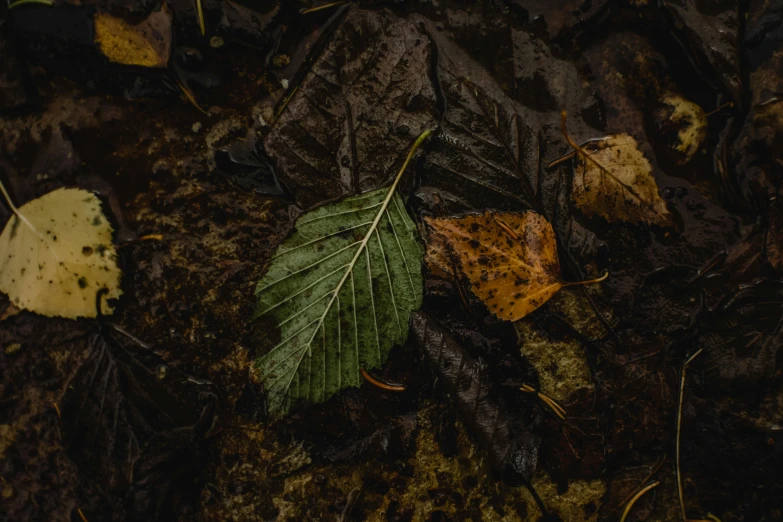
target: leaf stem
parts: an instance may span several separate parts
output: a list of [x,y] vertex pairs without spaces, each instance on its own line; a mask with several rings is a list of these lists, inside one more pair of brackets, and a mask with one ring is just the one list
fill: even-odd
[[[561,113],[561,131],[567,143],[574,149],[576,153],[582,156],[585,160],[590,162],[603,172],[608,172],[607,169],[600,164],[595,160],[579,145],[575,142],[568,132],[566,126],[566,121],[567,113],[564,109]],[[552,164],[548,165],[552,167]]]
[[21,221],[30,228],[31,231],[37,235],[52,252],[55,258],[59,261],[59,258],[49,242],[18,209],[14,204],[2,182],[0,180],[0,191],[5,199],[14,215]]
[[573,282],[562,282],[564,287],[571,286],[577,286],[590,284],[594,283],[598,283],[604,281],[609,275],[608,270],[604,275],[598,278],[593,279],[589,280]]

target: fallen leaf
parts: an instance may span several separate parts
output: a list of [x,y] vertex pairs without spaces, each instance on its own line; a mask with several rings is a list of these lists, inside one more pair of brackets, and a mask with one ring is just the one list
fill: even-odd
[[280,331],[280,342],[257,361],[267,396],[268,411],[273,416],[286,413],[298,402],[324,402],[342,388],[361,385],[360,368],[376,368],[385,362],[392,347],[407,340],[409,314],[421,306],[422,299],[421,252],[413,224],[396,189],[402,174],[416,149],[430,133],[425,131],[417,140],[392,185],[305,213],[296,221],[294,234],[277,249],[267,273],[257,285],[258,304],[255,317],[267,320]]
[[658,193],[658,187],[652,175],[652,165],[638,147],[636,140],[627,134],[616,134],[599,140],[591,141],[581,146],[572,145],[581,151],[576,155],[572,188],[572,198],[577,207],[588,216],[601,216],[610,222],[619,221],[665,226],[671,225],[671,216],[664,201]]
[[500,212],[489,212],[457,218],[424,218],[431,231],[426,260],[430,269],[452,272],[450,255],[470,283],[473,293],[483,301],[494,315],[505,320],[516,321],[537,309],[562,287],[572,284],[561,281],[560,269],[555,236],[551,225],[543,216],[531,211],[522,213]]
[[282,178],[298,203],[308,210],[320,203],[386,186],[394,176],[399,157],[413,138],[434,125],[433,107],[436,95],[426,72],[430,66],[432,50],[427,38],[414,22],[393,15],[390,11],[372,12],[351,6],[333,31],[324,36],[327,41],[314,47],[322,49],[296,90],[292,89],[288,103],[278,108],[280,112],[264,142],[266,150],[275,161]]
[[172,16],[165,6],[159,10],[154,12],[145,20],[139,24],[132,25],[121,19],[106,13],[97,12],[94,17],[95,40],[103,54],[112,62],[120,64],[154,68],[165,68],[168,64],[171,49],[172,37]]
[[488,453],[490,463],[495,472],[512,483],[529,482],[535,473],[541,440],[540,436],[532,431],[532,426],[525,426],[520,407],[506,408],[491,380],[486,364],[470,355],[445,328],[426,312],[417,312],[411,315],[411,326],[415,340],[425,355],[425,359],[439,377],[439,383],[454,402],[467,428],[476,437],[479,447]]
[[112,240],[112,226],[102,212],[99,198],[86,190],[61,188],[29,202],[13,212],[0,237],[0,291],[6,293],[15,306],[43,315],[71,318],[97,316],[96,297],[98,291],[104,288],[109,291],[101,298],[102,313],[110,315],[113,311],[106,301],[121,296],[120,279],[121,273],[116,261],[117,256]]
[[[127,502],[126,513],[129,519],[162,519],[188,497],[198,465],[197,448],[214,419],[216,400],[214,386],[171,369],[161,374],[162,361],[151,357],[145,350],[139,350],[137,359],[133,349],[106,333],[99,333],[89,337],[89,356],[71,375],[61,403],[61,437],[70,457],[84,474],[83,489],[100,488],[105,503],[120,506],[125,499],[143,498],[145,502]],[[176,495],[168,494],[174,489],[184,493]]]
[[707,121],[705,113],[700,106],[677,94],[668,92],[662,100],[668,108],[663,110],[666,114],[663,119],[677,130],[677,142],[670,144],[677,154],[676,163],[680,165],[688,163],[700,148],[707,134]]
[[674,20],[675,34],[679,33],[687,49],[696,48],[688,56],[696,59],[696,65],[708,69],[713,69],[735,100],[741,99],[742,82],[740,70],[742,33],[740,19],[744,17],[738,2],[704,2],[700,0],[663,0],[662,9],[668,11]]

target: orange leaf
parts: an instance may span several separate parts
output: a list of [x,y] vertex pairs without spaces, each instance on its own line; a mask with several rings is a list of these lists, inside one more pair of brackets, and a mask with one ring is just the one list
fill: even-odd
[[[450,255],[455,259],[462,272],[471,284],[473,293],[484,302],[494,315],[505,320],[516,321],[537,309],[562,287],[571,284],[562,282],[554,232],[549,222],[542,215],[532,212],[518,213],[486,212],[479,215],[471,215],[459,218],[424,218],[432,232],[427,251],[427,262],[431,270],[436,269],[451,272],[446,261]],[[449,252],[444,252],[444,245],[448,246]]]

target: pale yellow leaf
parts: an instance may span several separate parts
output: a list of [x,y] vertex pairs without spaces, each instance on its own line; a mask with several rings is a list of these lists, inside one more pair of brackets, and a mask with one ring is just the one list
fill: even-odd
[[100,202],[95,195],[84,190],[61,188],[29,202],[18,209],[23,219],[13,213],[0,236],[0,291],[5,292],[15,306],[43,315],[71,318],[97,316],[96,301],[97,292],[103,288],[107,289],[101,300],[102,313],[109,314],[113,312],[106,300],[121,296],[120,282],[121,272],[117,265],[117,255],[112,240],[112,227],[102,212]]

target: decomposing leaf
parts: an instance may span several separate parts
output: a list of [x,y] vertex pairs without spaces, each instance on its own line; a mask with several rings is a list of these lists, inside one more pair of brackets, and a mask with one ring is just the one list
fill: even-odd
[[435,91],[426,73],[431,59],[431,48],[427,38],[413,22],[387,12],[374,12],[348,6],[346,13],[323,46],[314,46],[320,53],[296,90],[291,89],[290,98],[265,139],[266,150],[275,161],[284,180],[301,206],[308,209],[322,202],[384,186],[393,178],[395,163],[411,139],[434,125]]
[[13,213],[0,238],[0,291],[5,292],[16,306],[44,315],[71,318],[96,316],[96,294],[104,287],[107,291],[101,298],[102,313],[110,315],[113,311],[106,300],[121,296],[120,279],[121,273],[116,261],[117,256],[112,240],[112,226],[102,212],[99,198],[86,190],[61,188],[27,203],[18,209],[12,206]]
[[611,135],[599,140],[591,141],[581,146],[576,145],[567,134],[563,122],[563,128],[566,138],[577,151],[575,160],[572,190],[572,198],[577,207],[588,216],[600,216],[611,222],[620,220],[632,223],[644,223],[653,225],[666,226],[671,225],[671,216],[664,201],[659,194],[658,187],[652,174],[652,165],[639,148],[635,139],[631,135],[623,134]]
[[453,399],[467,428],[473,433],[481,447],[488,452],[492,468],[510,482],[522,481],[528,484],[536,469],[540,439],[532,430],[533,426],[525,424],[519,409],[507,410],[494,391],[487,367],[468,354],[447,330],[425,312],[415,312],[411,319],[413,335],[424,353],[429,364],[437,373],[446,391]]
[[[214,420],[216,396],[209,384],[196,384],[196,380],[175,371],[167,372],[163,378],[157,369],[161,361],[156,359],[146,362],[137,357],[107,333],[98,333],[89,338],[90,354],[74,373],[62,401],[62,438],[71,458],[80,467],[84,488],[100,488],[104,500],[118,510],[127,509],[128,518],[137,519],[170,518],[170,510],[176,510],[197,485],[193,480],[198,440],[206,434]],[[125,502],[129,498],[136,497],[146,502]],[[172,489],[183,492],[172,496]]]
[[551,224],[542,216],[532,211],[522,213],[500,212],[489,212],[457,218],[424,218],[433,233],[427,247],[427,265],[442,272],[451,272],[451,255],[470,283],[473,293],[483,301],[494,315],[505,320],[516,321],[537,309],[561,288],[570,284],[562,281],[555,237]]
[[676,142],[672,144],[672,148],[678,153],[676,163],[682,165],[688,163],[699,149],[707,134],[707,121],[705,113],[700,106],[675,93],[668,92],[662,100],[667,107],[665,118],[666,124],[674,127],[677,132]]
[[409,314],[420,306],[422,299],[421,251],[414,232],[415,228],[396,189],[402,174],[417,148],[430,133],[425,131],[416,141],[392,186],[349,198],[304,214],[295,223],[295,233],[278,248],[268,271],[257,287],[258,304],[255,317],[267,319],[280,330],[280,342],[258,361],[267,396],[268,408],[271,414],[286,413],[296,401],[323,402],[341,389],[361,384],[360,368],[375,368],[384,363],[391,348],[407,339]]
[[696,51],[689,54],[690,59],[696,58],[697,64],[714,70],[723,82],[725,87],[737,101],[741,98],[742,81],[740,70],[741,52],[739,42],[741,41],[740,20],[742,16],[739,2],[703,2],[699,0],[664,0],[661,7],[670,12],[675,21],[675,29],[682,33],[687,44]]
[[132,25],[121,19],[106,13],[99,12],[94,15],[95,40],[103,54],[112,62],[120,64],[156,68],[163,68],[167,66],[171,50],[172,38],[172,16],[165,6],[154,12],[145,20],[137,25]]

